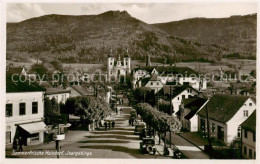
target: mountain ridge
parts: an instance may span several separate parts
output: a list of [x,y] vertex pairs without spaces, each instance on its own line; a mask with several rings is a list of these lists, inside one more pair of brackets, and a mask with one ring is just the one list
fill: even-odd
[[133,59],[144,60],[147,54],[150,54],[152,61],[170,63],[177,60],[182,61],[217,61],[224,54],[230,53],[229,50],[221,47],[209,45],[204,45],[198,42],[187,40],[179,37],[173,36],[161,29],[137,19],[133,17],[126,11],[109,11],[96,15],[64,15],[52,14],[33,18],[17,23],[7,23],[7,60],[26,60],[26,58],[39,58],[43,60],[56,59],[62,62],[84,62],[101,63],[105,61],[109,52],[110,48],[114,48],[116,54],[123,54],[127,47]]

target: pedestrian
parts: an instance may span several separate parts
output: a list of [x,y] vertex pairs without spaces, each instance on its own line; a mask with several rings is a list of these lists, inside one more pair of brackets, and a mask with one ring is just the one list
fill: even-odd
[[118,113],[118,109],[116,107],[116,116]]
[[109,120],[109,131],[111,128],[111,124]]
[[14,139],[13,144],[13,150],[16,151],[17,151],[18,140],[16,139]]
[[131,117],[129,120],[129,126],[131,126]]
[[104,123],[105,129],[107,132],[107,122]]
[[131,125],[134,126],[134,125],[133,122],[134,124],[134,119],[132,117],[131,121]]
[[21,151],[23,151],[22,145],[23,147],[23,142],[21,137],[20,136],[18,141],[19,147],[19,151],[23,152]]
[[112,124],[112,128],[113,130],[115,126],[115,122],[113,120]]

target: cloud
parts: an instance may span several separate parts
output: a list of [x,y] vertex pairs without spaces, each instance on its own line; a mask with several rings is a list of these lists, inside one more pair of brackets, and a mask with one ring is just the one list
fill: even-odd
[[243,15],[255,13],[257,12],[257,3],[251,2],[247,3],[243,2],[239,3],[220,3],[160,3],[156,4],[148,3],[107,3],[88,3],[83,4],[77,3],[53,3],[31,4],[7,4],[7,22],[18,22],[23,20],[48,14],[76,15],[88,15],[99,14],[105,12],[109,10],[126,10],[130,15],[147,23],[154,23],[174,21],[190,18],[199,17],[215,18],[228,17],[232,15]]
[[42,8],[40,4],[24,3],[22,4],[8,4],[7,7],[7,21],[10,22],[19,22],[33,17],[37,17],[40,16],[45,15],[45,11]]

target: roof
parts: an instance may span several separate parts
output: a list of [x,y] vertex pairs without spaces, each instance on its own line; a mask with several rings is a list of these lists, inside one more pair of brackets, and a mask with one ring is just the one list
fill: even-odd
[[153,75],[149,80],[150,81],[158,81],[158,76],[157,75]]
[[188,119],[188,120],[192,118],[202,106],[206,103],[207,99],[203,98],[187,98],[189,99],[185,99],[183,100],[184,108],[186,108],[190,109],[190,111],[184,118]]
[[248,130],[252,132],[256,132],[256,109],[241,125],[242,128]]
[[147,77],[139,79],[141,80],[141,85],[144,86],[150,81],[150,77]]
[[[228,122],[237,112],[243,105],[245,102],[250,97],[238,95],[217,94],[211,98],[207,104],[208,109],[209,119],[211,119],[219,122],[224,123]],[[206,117],[206,106],[204,106],[198,113],[198,115],[205,117]]]
[[71,88],[72,88],[77,91],[77,92],[83,96],[89,95],[93,95],[94,93],[94,92],[87,88],[80,85],[72,85]]
[[[178,95],[184,91],[185,90],[189,88],[195,89],[193,88],[192,87],[188,85],[176,86],[164,85],[163,88],[162,92],[164,92],[161,94],[166,95],[169,95],[170,97],[170,87],[172,87],[172,98],[176,97]],[[162,93],[158,93],[160,94]]]
[[46,88],[46,95],[56,94],[65,93],[72,93],[70,92],[72,91],[63,89],[57,88]]
[[21,74],[24,67],[14,67],[16,68],[12,67],[8,69],[7,72],[11,74]]
[[40,86],[35,82],[31,82],[27,81],[24,82],[14,79],[15,81],[12,80],[12,75],[8,74],[6,76],[6,93],[24,92],[41,92],[45,91],[45,88],[44,88]]
[[172,85],[176,86],[177,85],[181,85],[179,82],[175,81],[167,81],[165,85]]

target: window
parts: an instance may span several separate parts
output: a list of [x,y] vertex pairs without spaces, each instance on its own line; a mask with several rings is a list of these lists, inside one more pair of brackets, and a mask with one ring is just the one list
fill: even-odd
[[111,65],[113,65],[112,61],[110,64]]
[[153,82],[151,82],[151,85],[153,85]]
[[253,141],[256,141],[256,133],[253,133]]
[[215,124],[213,122],[212,125],[211,131],[214,132],[215,132]]
[[38,112],[38,102],[32,102],[32,114],[37,114]]
[[26,114],[26,110],[25,112],[26,108],[26,104],[24,103],[20,103],[19,106],[19,115],[25,115]]
[[32,134],[30,135],[31,141],[38,141],[39,139],[39,133],[34,133],[36,134]]
[[179,100],[179,97],[176,98]]
[[193,82],[195,79],[196,78],[192,78]]
[[237,137],[240,138],[241,138],[241,127],[239,125],[237,132]]
[[159,85],[159,82],[157,82],[157,85]]
[[247,130],[244,130],[244,137],[247,138]]
[[244,146],[244,155],[247,155],[247,148],[248,147]]
[[185,95],[182,95],[182,99],[185,99]]
[[7,131],[6,134],[6,144],[12,143],[11,142],[11,131]]
[[252,106],[252,103],[249,103],[249,106]]
[[244,117],[248,117],[248,110],[244,110]]
[[252,159],[252,149],[249,148],[249,158]]
[[13,106],[12,104],[6,104],[6,117],[11,117],[12,116],[12,112],[13,108],[12,110]]

